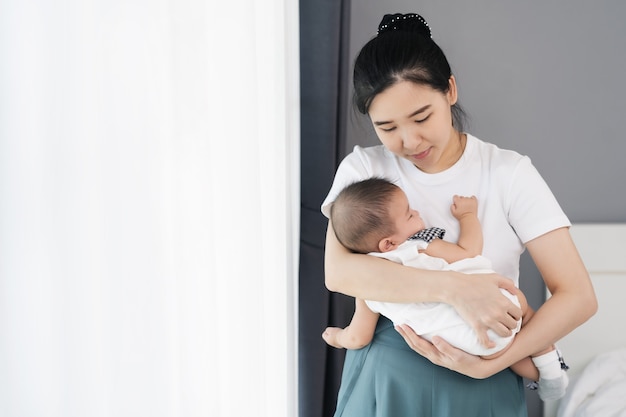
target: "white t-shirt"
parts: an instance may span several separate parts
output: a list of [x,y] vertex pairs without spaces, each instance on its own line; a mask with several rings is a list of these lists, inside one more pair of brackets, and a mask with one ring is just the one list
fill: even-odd
[[391,153],[382,145],[364,148],[358,146],[343,160],[338,169],[332,187],[322,205],[322,212],[328,217],[330,204],[344,187],[354,182],[373,177],[384,177],[402,188],[407,195],[411,207],[418,210],[428,227],[434,225],[446,229],[445,241],[457,242],[459,235],[459,224],[450,211],[453,195],[476,196],[479,202],[478,216],[481,223],[484,237],[483,255],[491,261],[496,272],[512,279],[518,286],[519,272],[519,256],[524,250],[524,243],[555,229],[571,225],[548,186],[527,157],[512,151],[501,149],[467,134],[466,148],[462,156],[452,167],[440,173],[430,174],[421,171],[410,162]]

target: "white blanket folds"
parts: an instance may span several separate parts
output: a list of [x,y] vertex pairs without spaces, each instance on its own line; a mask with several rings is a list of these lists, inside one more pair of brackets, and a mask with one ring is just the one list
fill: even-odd
[[558,410],[557,417],[626,417],[626,348],[601,354],[595,357],[585,368],[560,403]]

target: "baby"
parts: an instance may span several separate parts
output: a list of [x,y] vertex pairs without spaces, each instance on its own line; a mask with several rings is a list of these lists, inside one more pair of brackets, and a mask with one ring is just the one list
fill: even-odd
[[[372,178],[352,184],[343,189],[331,206],[330,217],[337,238],[342,245],[355,252],[368,254],[422,269],[451,270],[467,273],[492,273],[491,262],[481,255],[483,243],[482,230],[477,214],[478,203],[475,197],[454,196],[450,212],[459,221],[460,231],[458,243],[443,241],[445,230],[437,228],[426,228],[418,212],[410,208],[407,197],[399,187],[384,179]],[[338,348],[357,349],[369,344],[373,337],[379,313],[386,316],[396,324],[408,324],[418,335],[430,341],[436,334],[454,346],[472,354],[488,359],[498,356],[510,345],[515,334],[531,318],[533,311],[529,307],[523,294],[519,291],[514,295],[502,289],[504,295],[521,308],[524,316],[511,336],[502,337],[491,331],[489,335],[494,345],[488,348],[481,344],[472,328],[462,319],[451,305],[440,303],[413,303],[407,304],[369,301],[357,299],[354,316],[347,328],[328,327],[323,334],[324,340],[330,345]],[[558,399],[564,395],[568,382],[565,365],[556,349],[552,347],[533,355],[532,360],[540,374],[538,388],[540,397],[544,400]],[[528,369],[528,362],[523,361],[510,367],[520,375],[531,379],[535,369]]]

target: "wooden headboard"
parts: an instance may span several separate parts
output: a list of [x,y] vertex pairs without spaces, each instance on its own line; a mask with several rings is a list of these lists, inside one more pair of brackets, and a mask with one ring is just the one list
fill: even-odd
[[[569,372],[570,380],[575,383],[576,377],[596,355],[626,346],[626,333],[623,329],[626,321],[626,224],[574,224],[571,229],[571,234],[591,277],[599,304],[598,311],[595,316],[561,340],[557,344],[570,368]],[[553,417],[557,415],[558,402],[545,402],[544,407],[544,417]]]

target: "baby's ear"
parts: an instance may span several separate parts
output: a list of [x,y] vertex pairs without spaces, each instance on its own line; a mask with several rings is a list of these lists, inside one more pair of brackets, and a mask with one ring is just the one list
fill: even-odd
[[388,252],[397,248],[397,244],[393,242],[391,238],[384,238],[380,240],[379,245],[379,251],[383,253]]

